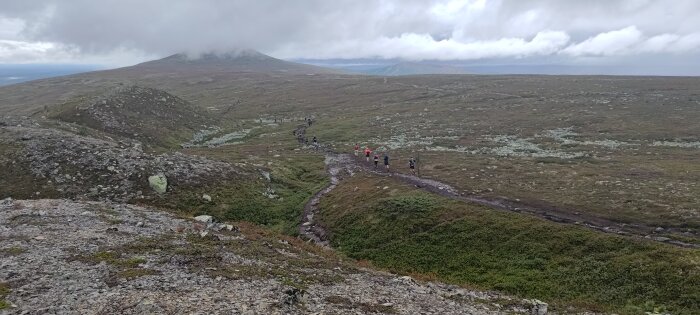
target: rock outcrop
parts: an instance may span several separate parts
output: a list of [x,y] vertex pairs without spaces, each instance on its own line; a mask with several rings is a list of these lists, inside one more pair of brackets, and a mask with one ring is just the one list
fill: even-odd
[[[19,148],[18,160],[13,162],[26,164],[29,172],[36,178],[48,181],[58,191],[58,195],[71,198],[98,199],[106,199],[124,202],[144,197],[150,193],[152,187],[157,193],[166,193],[166,187],[186,187],[190,185],[201,185],[227,179],[245,176],[241,170],[227,163],[212,160],[202,157],[183,154],[178,152],[158,154],[146,152],[139,141],[127,139],[115,139],[103,135],[83,136],[70,132],[71,125],[61,125],[57,128],[45,127],[30,119],[12,119],[5,117],[0,119],[7,125],[0,130],[0,142],[8,143]],[[155,173],[157,177],[151,178]]]

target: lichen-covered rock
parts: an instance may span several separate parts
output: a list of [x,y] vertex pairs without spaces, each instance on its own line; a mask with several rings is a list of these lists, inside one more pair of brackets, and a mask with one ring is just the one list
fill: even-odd
[[208,223],[206,224],[214,222],[213,221],[213,217],[209,215],[202,215],[194,217],[194,220],[199,221],[197,222]]
[[168,183],[167,178],[165,175],[161,174],[155,174],[157,175],[150,176],[148,179],[149,184],[152,189],[158,193],[165,193],[167,190]]

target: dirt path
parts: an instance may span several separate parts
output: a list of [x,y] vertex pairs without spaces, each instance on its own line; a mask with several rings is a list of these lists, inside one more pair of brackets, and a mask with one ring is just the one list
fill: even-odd
[[[391,171],[387,171],[381,167],[375,169],[372,162],[367,162],[361,158],[354,158],[353,162],[364,170],[382,176],[391,176],[411,185],[436,194],[453,199],[485,206],[496,209],[536,216],[553,222],[576,225],[602,232],[643,238],[683,247],[700,248],[698,244],[687,243],[661,236],[654,236],[656,227],[637,224],[626,224],[586,214],[582,211],[577,211],[569,209],[562,209],[540,202],[531,201],[527,202],[512,199],[505,197],[491,197],[472,195],[466,195],[449,185],[436,180]],[[683,231],[666,228],[663,232],[667,234],[682,234]]]
[[[386,170],[382,166],[375,168],[372,161],[368,162],[362,158],[346,154],[340,154],[325,148],[319,150],[324,152],[326,168],[331,178],[331,183],[313,196],[305,206],[300,232],[304,236],[323,246],[328,246],[328,234],[323,227],[315,223],[314,216],[318,210],[318,204],[322,196],[333,190],[346,174],[351,176],[359,171],[364,171],[381,176],[391,176],[403,182],[433,193],[456,200],[484,206],[495,209],[531,215],[554,222],[581,226],[600,232],[623,235],[660,242],[683,247],[700,248],[700,244],[688,243],[657,235],[657,228],[639,224],[622,223],[599,217],[593,216],[582,211],[576,211],[572,209],[564,209],[549,205],[543,202],[514,200],[506,197],[490,197],[474,195],[466,195],[449,185],[436,180]],[[668,228],[663,230],[663,234],[682,235],[683,231]],[[305,134],[306,126],[300,125],[296,132]]]
[[318,211],[318,207],[321,197],[330,192],[336,187],[345,176],[353,176],[356,172],[356,167],[349,155],[343,154],[336,154],[331,152],[327,152],[325,158],[326,169],[330,177],[330,183],[325,187],[312,196],[304,207],[303,218],[300,227],[300,234],[313,241],[317,244],[325,247],[329,246],[328,239],[328,235],[325,229],[321,226],[315,223],[314,216]]

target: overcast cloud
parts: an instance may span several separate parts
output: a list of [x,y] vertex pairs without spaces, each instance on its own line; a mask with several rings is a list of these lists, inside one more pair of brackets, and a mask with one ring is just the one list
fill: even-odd
[[126,65],[179,52],[225,51],[240,48],[252,48],[279,58],[384,58],[458,60],[542,58],[555,58],[559,60],[618,60],[622,57],[638,57],[661,62],[670,58],[691,59],[700,56],[700,1],[696,0],[442,0],[301,0],[297,1],[255,0],[222,1],[210,0],[3,0],[0,4],[0,63],[96,63],[112,65]]

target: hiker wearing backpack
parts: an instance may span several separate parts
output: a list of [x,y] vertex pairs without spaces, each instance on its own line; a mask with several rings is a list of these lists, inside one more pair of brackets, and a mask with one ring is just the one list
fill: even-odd
[[374,163],[375,170],[378,167],[379,157],[377,154],[375,154],[373,159]]
[[367,163],[368,162],[370,161],[370,156],[371,152],[372,152],[368,146],[367,146],[364,151]]
[[409,167],[412,174],[415,175],[416,173],[415,169],[416,165],[416,161],[412,156],[409,160]]
[[385,153],[384,158],[384,164],[386,169],[388,170],[389,168],[389,158],[388,154]]
[[354,153],[356,157],[357,155],[358,157],[360,148],[359,144],[356,143],[354,147]]

